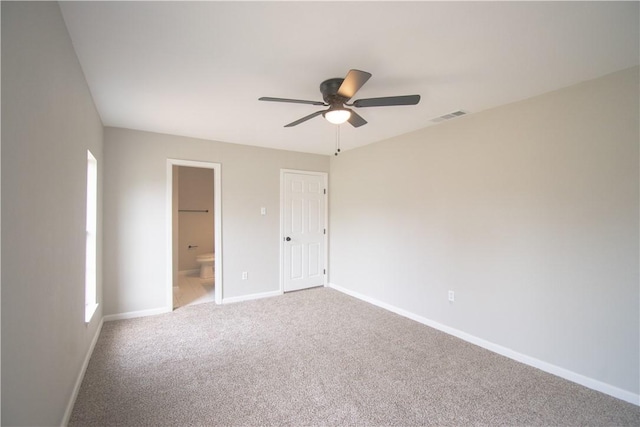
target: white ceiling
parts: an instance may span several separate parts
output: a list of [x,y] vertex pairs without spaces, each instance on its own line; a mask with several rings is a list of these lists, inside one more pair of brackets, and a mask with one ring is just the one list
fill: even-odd
[[356,111],[370,123],[357,129],[347,124],[340,126],[343,151],[432,125],[432,118],[460,109],[475,113],[639,64],[639,2],[589,2],[269,2],[61,2],[61,8],[74,45],[104,125],[321,154],[334,153],[336,129],[320,116],[291,129],[282,126],[324,107],[257,101],[260,96],[321,100],[319,84],[328,78],[344,77],[350,68],[365,70],[374,75],[353,99],[396,95],[419,94],[423,97],[418,106],[360,108]]

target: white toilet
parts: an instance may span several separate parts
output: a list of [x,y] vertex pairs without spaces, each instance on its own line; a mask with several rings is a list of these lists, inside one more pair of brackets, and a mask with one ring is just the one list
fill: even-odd
[[200,265],[200,279],[213,279],[214,277],[213,266],[215,258],[214,253],[207,253],[196,256],[196,260]]

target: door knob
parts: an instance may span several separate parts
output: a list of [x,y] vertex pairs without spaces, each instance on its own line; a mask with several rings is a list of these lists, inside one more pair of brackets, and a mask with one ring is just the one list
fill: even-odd
[[285,240],[287,241],[291,241],[291,238],[290,237],[286,237]]

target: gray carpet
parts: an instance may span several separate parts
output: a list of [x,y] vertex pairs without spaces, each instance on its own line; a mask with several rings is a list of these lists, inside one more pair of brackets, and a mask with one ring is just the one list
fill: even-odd
[[186,307],[164,315],[105,323],[91,359],[70,420],[70,426],[90,426],[285,425],[362,426],[413,425],[553,425],[640,426],[640,408],[516,362],[330,289],[319,288],[266,299],[221,306],[210,303]]

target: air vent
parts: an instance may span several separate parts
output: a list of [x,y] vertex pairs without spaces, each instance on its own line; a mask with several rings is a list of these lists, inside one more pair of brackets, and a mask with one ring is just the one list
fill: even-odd
[[433,119],[432,122],[437,123],[438,123],[449,120],[468,114],[468,112],[462,110],[458,110]]

